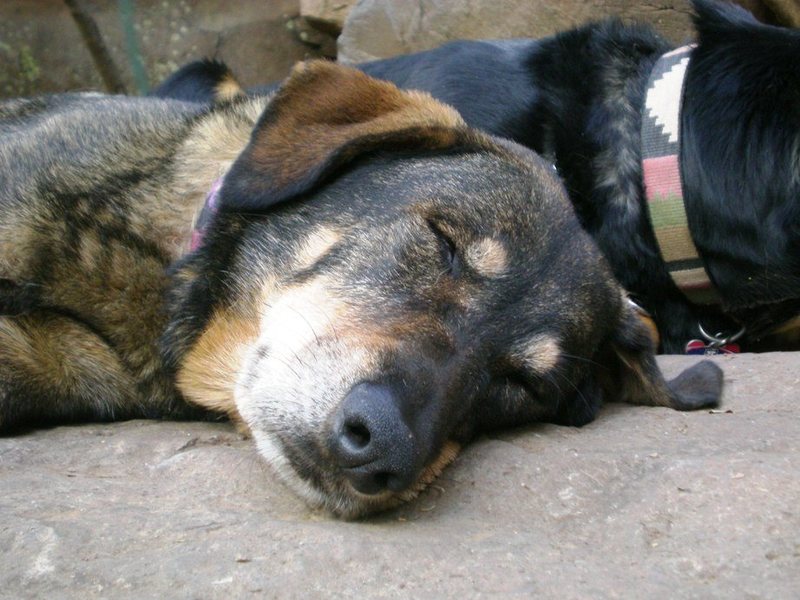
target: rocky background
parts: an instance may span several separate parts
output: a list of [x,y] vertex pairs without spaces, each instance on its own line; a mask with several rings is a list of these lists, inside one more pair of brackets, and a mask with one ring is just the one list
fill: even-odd
[[[652,23],[672,41],[681,42],[691,38],[688,0],[418,0],[414,2],[389,0],[138,0],[3,0],[0,4],[0,97],[87,89],[141,94],[188,60],[211,56],[229,63],[246,86],[281,79],[295,61],[321,56],[354,62],[430,48],[455,38],[541,37],[589,20],[612,14]],[[764,22],[800,27],[800,3],[796,0],[738,0]]]

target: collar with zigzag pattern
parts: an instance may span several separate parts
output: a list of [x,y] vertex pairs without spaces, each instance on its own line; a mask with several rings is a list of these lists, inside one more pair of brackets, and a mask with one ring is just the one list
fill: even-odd
[[683,84],[686,71],[694,44],[676,49],[661,56],[652,70],[648,81],[641,129],[644,185],[651,221],[662,257],[675,284],[691,301],[699,303],[718,303],[719,299],[692,238],[685,209],[680,171],[680,113],[683,97]]

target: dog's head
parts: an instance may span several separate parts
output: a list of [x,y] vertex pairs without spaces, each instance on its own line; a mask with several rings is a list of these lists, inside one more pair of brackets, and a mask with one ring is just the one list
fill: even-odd
[[594,244],[580,227],[552,167],[527,150],[468,129],[455,111],[422,94],[405,93],[350,69],[319,62],[298,68],[263,114],[247,146],[229,172],[222,190],[222,209],[204,245],[176,271],[172,323],[165,338],[181,390],[190,399],[245,423],[263,455],[303,498],[349,518],[390,506],[413,495],[452,459],[460,445],[482,430],[539,421],[580,425],[592,419],[603,398],[692,409],[718,400],[720,374],[706,362],[669,387],[656,369],[649,330],[626,300]]

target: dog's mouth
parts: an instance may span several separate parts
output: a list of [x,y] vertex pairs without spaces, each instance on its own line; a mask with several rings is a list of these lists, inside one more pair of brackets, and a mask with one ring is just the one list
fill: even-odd
[[313,508],[324,510],[341,519],[354,519],[393,508],[414,499],[442,474],[444,469],[454,461],[462,446],[454,441],[446,441],[431,460],[415,473],[408,481],[401,484],[390,473],[383,471],[371,476],[369,464],[352,467],[344,467],[333,462],[328,452],[315,443],[277,432],[268,433],[253,431],[261,455],[287,485]]
[[447,441],[435,457],[416,475],[411,484],[394,490],[390,476],[385,475],[366,485],[360,484],[358,480],[346,474],[342,474],[346,486],[350,488],[355,497],[364,498],[370,501],[381,500],[388,500],[394,497],[404,502],[414,498],[437,478],[447,466],[455,460],[461,447],[456,441]]

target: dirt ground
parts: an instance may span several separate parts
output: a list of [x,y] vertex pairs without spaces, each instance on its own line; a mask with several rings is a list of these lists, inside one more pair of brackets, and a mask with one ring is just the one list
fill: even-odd
[[[0,562],[0,598],[397,598],[555,597],[560,598],[799,598],[800,586],[800,354],[780,353],[718,358],[726,373],[725,401],[719,410],[683,414],[666,409],[609,405],[595,422],[581,429],[543,425],[478,439],[417,502],[363,522],[340,522],[305,508],[260,462],[250,441],[241,439],[229,425],[135,421],[116,424],[63,427],[0,439]],[[689,357],[663,357],[660,364],[671,374],[696,359]]]

